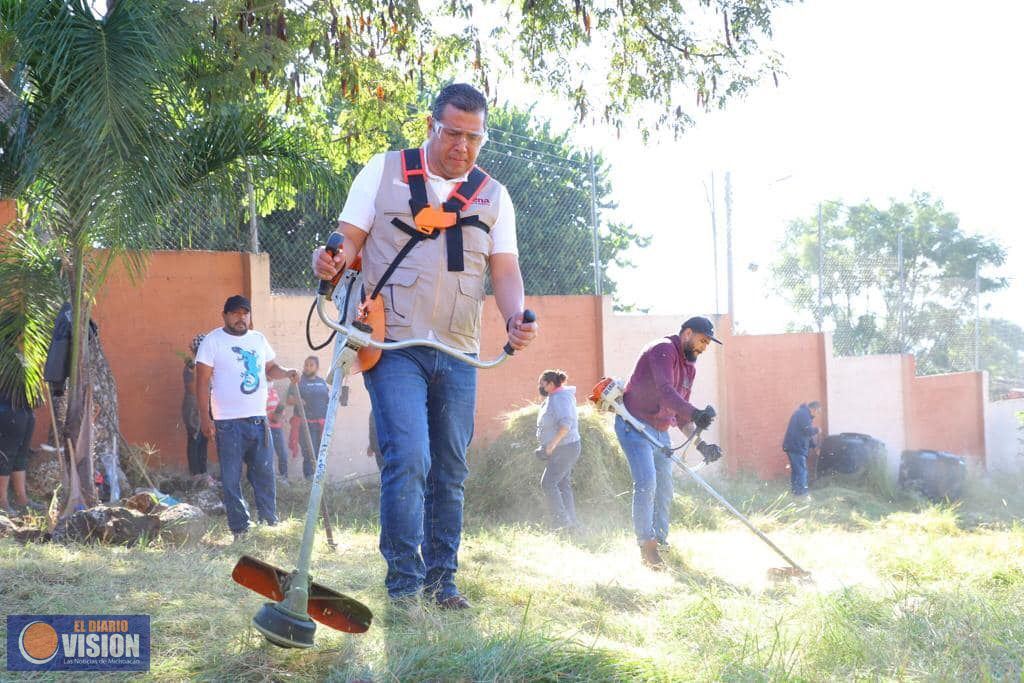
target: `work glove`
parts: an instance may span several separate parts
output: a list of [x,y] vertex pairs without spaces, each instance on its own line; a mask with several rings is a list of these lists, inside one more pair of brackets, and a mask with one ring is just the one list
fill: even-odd
[[715,409],[709,405],[701,410],[699,409],[694,411],[691,418],[695,426],[698,430],[705,430],[712,424],[716,416]]
[[704,462],[707,464],[713,463],[721,458],[723,454],[721,448],[716,444],[709,444],[702,441],[696,445],[698,452],[702,454],[704,458]]
[[549,456],[543,446],[537,448],[534,452],[535,457],[539,460],[543,462],[547,462],[549,460]]

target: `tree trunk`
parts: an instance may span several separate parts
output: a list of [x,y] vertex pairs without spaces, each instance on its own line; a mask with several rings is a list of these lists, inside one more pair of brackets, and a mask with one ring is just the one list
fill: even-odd
[[[94,405],[92,395],[90,358],[89,308],[84,289],[85,275],[85,249],[76,244],[72,255],[74,276],[72,306],[72,335],[69,384],[67,394],[67,412],[65,420],[64,438],[74,442],[69,465],[77,470],[81,501],[69,501],[66,512],[73,511],[79,502],[86,507],[92,507],[98,503],[94,481],[94,471],[92,466]],[[71,489],[71,498],[75,498],[75,490]]]
[[93,396],[97,407],[95,414],[93,434],[93,466],[100,468],[111,488],[111,500],[117,499],[125,492],[128,482],[119,461],[119,419],[118,396],[116,383],[105,355],[99,335],[90,335],[90,370]]

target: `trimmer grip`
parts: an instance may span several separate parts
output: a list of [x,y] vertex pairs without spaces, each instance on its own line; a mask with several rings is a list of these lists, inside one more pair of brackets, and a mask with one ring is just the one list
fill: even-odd
[[[523,323],[532,323],[536,321],[536,314],[530,309],[523,310]],[[515,351],[512,347],[510,343],[506,343],[503,349],[507,355],[514,355]]]
[[[332,233],[325,246],[325,251],[333,257],[338,253],[341,248],[344,239],[342,235],[338,233]],[[320,280],[318,291],[318,295],[325,296],[330,296],[341,277],[343,271],[340,271],[334,278],[327,280]]]

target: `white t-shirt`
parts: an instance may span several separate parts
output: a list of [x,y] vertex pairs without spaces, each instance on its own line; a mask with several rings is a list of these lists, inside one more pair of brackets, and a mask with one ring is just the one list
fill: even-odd
[[[351,186],[339,220],[350,224],[368,233],[375,217],[375,200],[384,175],[385,154],[381,153],[372,157],[355,178]],[[505,253],[518,254],[515,215],[515,211],[510,197],[505,187],[501,185],[501,193],[497,219],[490,232],[493,242],[492,253]],[[438,197],[447,198],[456,185],[466,180],[467,175],[451,179],[446,179],[431,173],[428,165],[426,168],[427,178],[431,188]],[[392,179],[396,184],[407,185],[399,179]]]
[[218,420],[265,416],[268,391],[268,382],[265,372],[266,363],[275,358],[275,353],[262,333],[250,330],[243,336],[234,336],[218,328],[207,334],[197,350],[196,362],[213,368],[211,384],[211,402],[213,419]]

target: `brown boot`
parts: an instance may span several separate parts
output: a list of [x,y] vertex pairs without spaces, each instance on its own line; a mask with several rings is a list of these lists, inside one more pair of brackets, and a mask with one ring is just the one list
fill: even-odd
[[641,542],[640,548],[643,564],[649,568],[656,570],[662,570],[665,566],[664,562],[658,550],[658,544],[656,538]]

